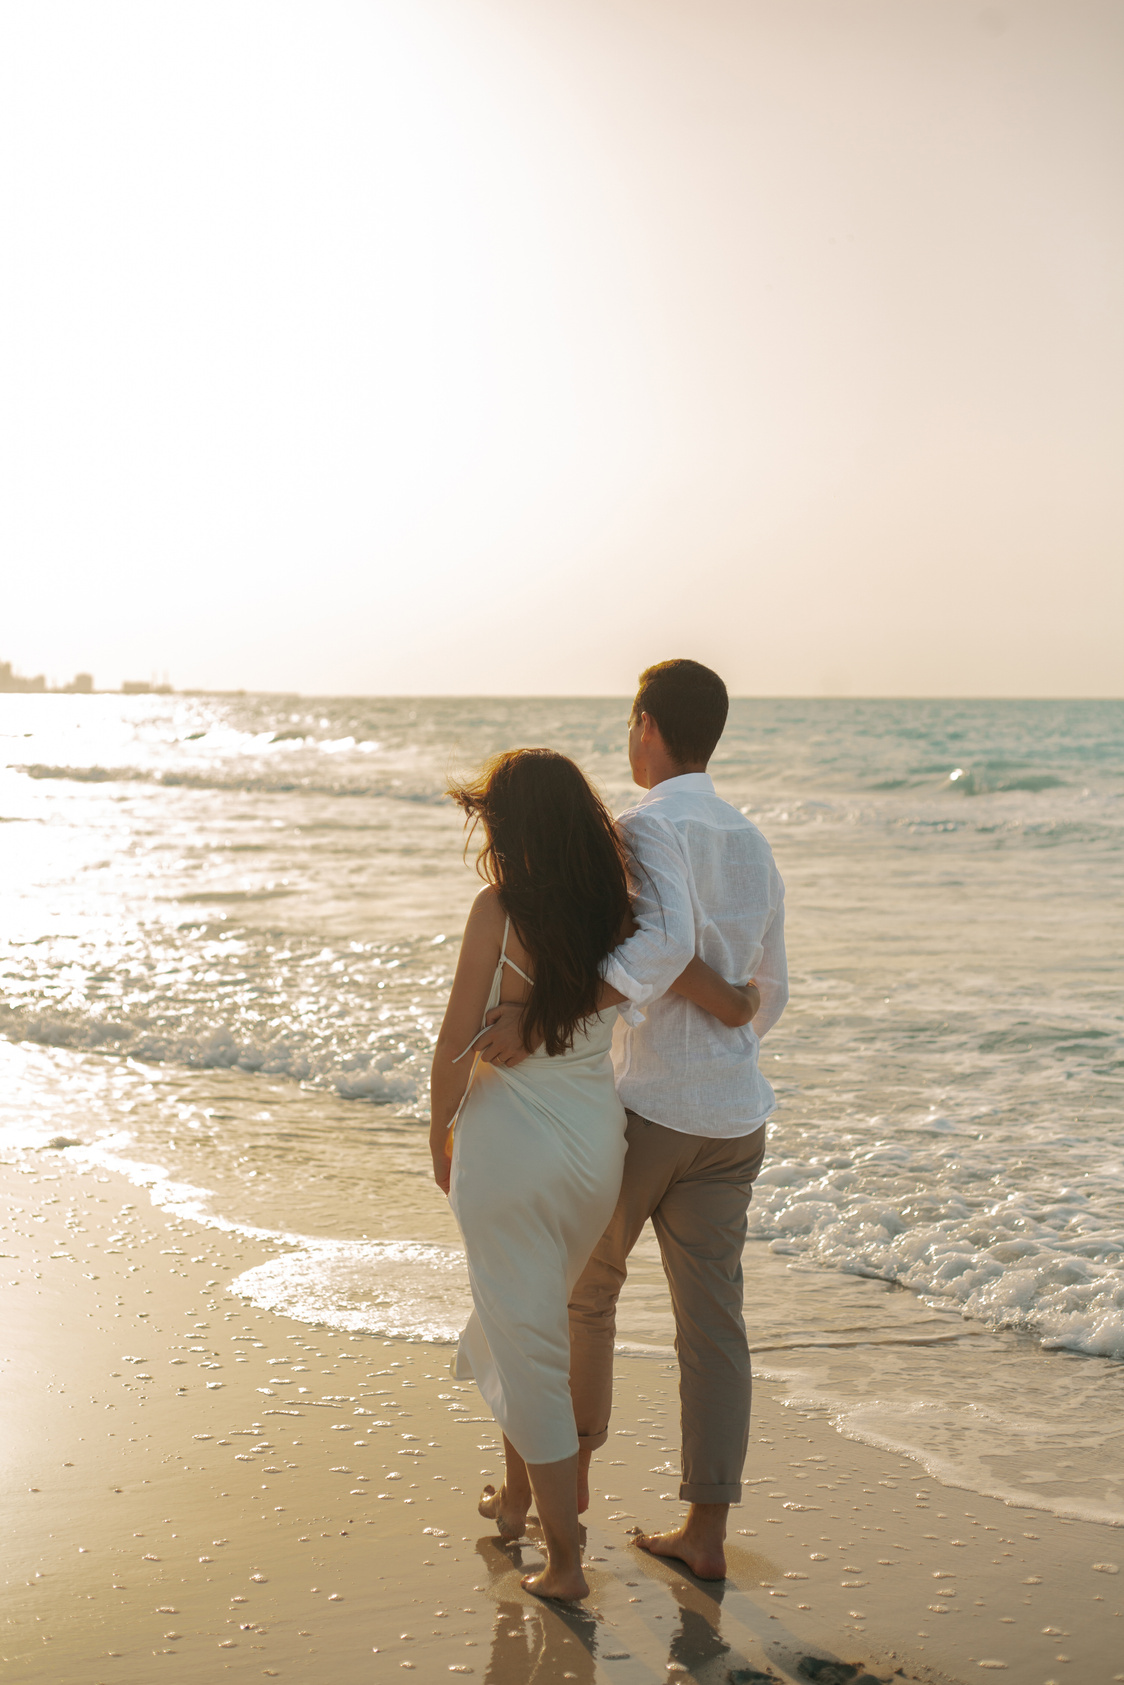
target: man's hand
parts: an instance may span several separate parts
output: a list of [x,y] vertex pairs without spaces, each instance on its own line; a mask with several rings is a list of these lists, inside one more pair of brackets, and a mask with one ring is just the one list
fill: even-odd
[[512,1067],[522,1062],[529,1054],[522,1041],[522,1027],[523,1005],[518,1003],[506,1003],[486,1013],[485,1023],[488,1027],[477,1043],[475,1049],[483,1060],[497,1066]]

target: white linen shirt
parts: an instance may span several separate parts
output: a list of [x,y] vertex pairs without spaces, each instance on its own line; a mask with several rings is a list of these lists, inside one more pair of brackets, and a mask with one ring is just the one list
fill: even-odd
[[[768,843],[756,826],[716,793],[710,775],[695,772],[660,782],[616,821],[640,869],[634,911],[640,929],[610,954],[603,969],[606,981],[628,998],[615,1027],[612,1055],[619,1095],[626,1108],[678,1132],[713,1138],[733,1138],[753,1132],[776,1107],[773,1090],[758,1068],[759,1039],[778,1021],[789,996],[783,929],[785,892]],[[734,1029],[667,988],[696,954],[731,983],[757,982],[762,1001],[752,1025]]]

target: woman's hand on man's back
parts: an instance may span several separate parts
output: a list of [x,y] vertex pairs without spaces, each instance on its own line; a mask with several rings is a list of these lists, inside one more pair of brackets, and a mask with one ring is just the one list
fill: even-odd
[[760,993],[753,979],[743,985],[730,984],[696,955],[671,986],[671,992],[678,993],[716,1018],[727,1027],[736,1028],[750,1023],[760,1007]]

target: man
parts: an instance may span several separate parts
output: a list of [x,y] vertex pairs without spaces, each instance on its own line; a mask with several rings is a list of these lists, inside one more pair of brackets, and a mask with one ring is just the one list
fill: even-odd
[[[634,910],[638,928],[608,959],[604,976],[627,1000],[614,1036],[613,1057],[619,1094],[626,1108],[628,1151],[617,1209],[571,1298],[571,1385],[580,1446],[579,1508],[588,1505],[588,1471],[593,1452],[608,1439],[616,1301],[626,1276],[628,1256],[649,1217],[657,1234],[675,1316],[682,1419],[682,1498],[691,1505],[683,1526],[636,1540],[651,1553],[681,1559],[700,1578],[724,1578],[728,1505],[740,1501],[750,1416],[751,1366],[742,1312],[742,1254],[753,1182],[761,1168],[774,1093],[757,1066],[758,1041],[780,1017],[789,995],[783,933],[783,887],[768,844],[756,826],[716,794],[706,768],[725,725],[729,700],[720,676],[695,661],[672,659],[643,672],[629,722],[629,758],[634,780],[647,794],[617,820],[640,870]],[[730,982],[755,984],[761,1000],[749,1028],[729,1029],[668,987],[696,953]],[[485,1057],[512,1052],[509,1042],[481,1047]]]

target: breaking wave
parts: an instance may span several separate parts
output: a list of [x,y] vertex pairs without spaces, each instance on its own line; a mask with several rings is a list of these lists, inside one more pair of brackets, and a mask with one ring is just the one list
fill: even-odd
[[828,1163],[788,1158],[766,1166],[755,1187],[749,1231],[779,1254],[802,1258],[810,1263],[892,1282],[994,1328],[1022,1329],[1034,1333],[1044,1345],[1124,1360],[1124,1234],[1118,1188],[1051,1186],[1048,1169],[1030,1188],[1013,1184],[988,1138],[929,1126],[938,1139],[913,1145],[881,1144],[867,1151],[833,1155]]

